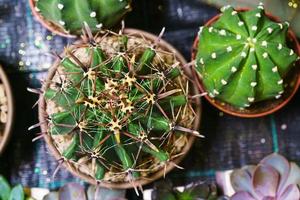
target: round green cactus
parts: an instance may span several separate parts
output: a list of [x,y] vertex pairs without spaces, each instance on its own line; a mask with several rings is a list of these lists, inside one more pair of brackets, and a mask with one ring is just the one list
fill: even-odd
[[107,32],[104,36],[95,40],[90,38],[89,42],[65,49],[65,57],[61,58],[59,65],[50,85],[45,88],[44,95],[47,105],[47,112],[49,116],[49,133],[65,161],[77,163],[81,171],[100,181],[131,181],[140,177],[144,177],[163,168],[182,153],[182,149],[186,145],[190,135],[201,136],[198,132],[193,130],[195,114],[189,94],[189,88],[187,79],[182,73],[180,64],[174,54],[158,47],[159,45],[139,37]]
[[66,32],[73,34],[79,34],[83,26],[84,22],[88,24],[92,31],[96,31],[102,28],[110,28],[116,25],[123,18],[125,14],[131,10],[131,0],[36,0],[36,10],[48,21],[63,29]]
[[286,76],[298,57],[294,51],[288,47],[287,40],[288,23],[277,23],[269,19],[266,15],[262,3],[255,9],[243,12],[234,10],[231,6],[222,7],[223,12],[219,19],[211,25],[200,28],[198,50],[196,58],[196,68],[199,74],[205,89],[210,97],[240,108],[248,107],[253,103],[269,99],[279,99],[284,92],[286,79]]

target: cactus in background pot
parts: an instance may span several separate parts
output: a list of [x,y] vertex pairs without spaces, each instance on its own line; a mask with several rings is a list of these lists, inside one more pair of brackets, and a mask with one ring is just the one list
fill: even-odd
[[199,41],[196,59],[196,68],[206,91],[211,98],[214,98],[238,108],[243,109],[250,106],[254,103],[270,99],[279,99],[285,91],[285,84],[290,84],[286,77],[298,57],[296,53],[288,46],[287,39],[288,23],[277,23],[269,19],[266,15],[262,3],[255,9],[242,12],[234,10],[231,6],[227,6],[222,9],[223,12],[219,19],[210,26],[201,27],[199,33]]
[[194,128],[196,113],[193,108],[193,98],[190,98],[190,87],[187,80],[174,53],[161,49],[159,44],[160,38],[155,43],[140,36],[135,36],[119,33],[106,32],[99,38],[93,38],[87,28],[84,42],[66,48],[63,56],[59,58],[59,62],[54,69],[55,74],[49,76],[44,89],[43,97],[46,102],[49,121],[47,128],[47,133],[51,137],[63,160],[74,164],[81,172],[98,181],[125,182],[131,182],[135,180],[146,178],[151,174],[164,169],[171,163],[176,166],[173,160],[182,155],[182,151],[189,142],[190,136],[201,136]]
[[124,16],[131,10],[131,0],[37,0],[35,3],[35,10],[46,20],[59,27],[68,33],[73,34],[79,34],[83,26],[83,23],[86,22],[93,31],[97,31],[103,27],[106,28],[111,28],[121,21]]

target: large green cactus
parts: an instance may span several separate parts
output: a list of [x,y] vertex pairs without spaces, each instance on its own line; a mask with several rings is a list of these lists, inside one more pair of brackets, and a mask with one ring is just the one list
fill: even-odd
[[278,100],[284,92],[286,79],[285,78],[298,57],[293,50],[289,48],[286,41],[288,28],[288,23],[277,23],[269,19],[265,14],[262,3],[256,9],[243,12],[235,11],[232,7],[227,6],[222,9],[223,13],[217,21],[211,25],[200,28],[198,50],[196,58],[196,66],[205,88],[209,96],[230,104],[236,107],[243,108],[248,107],[255,102],[274,98]]
[[131,5],[130,7],[131,0],[37,0],[36,5],[36,10],[47,20],[51,22],[60,27],[66,31],[72,34],[79,34],[85,21],[93,31],[96,31],[103,27],[106,28],[110,28],[116,25],[123,18],[125,14],[131,10]]
[[66,48],[65,52],[66,56],[62,58],[56,74],[51,82],[50,87],[43,92],[46,100],[49,113],[49,134],[54,138],[63,137],[66,145],[56,144],[61,152],[63,159],[83,164],[91,163],[93,171],[88,173],[97,180],[110,180],[115,181],[112,177],[124,173],[131,175],[124,180],[146,176],[150,173],[156,171],[170,162],[180,153],[190,134],[200,136],[198,132],[190,129],[193,125],[195,115],[188,94],[188,88],[187,80],[182,73],[180,66],[173,53],[169,53],[160,49],[154,44],[146,40],[134,36],[120,35],[108,33],[96,42],[91,39],[89,43],[82,44],[73,49]]

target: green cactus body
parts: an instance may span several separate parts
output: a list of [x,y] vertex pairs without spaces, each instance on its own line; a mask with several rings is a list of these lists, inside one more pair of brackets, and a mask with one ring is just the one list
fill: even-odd
[[199,39],[198,50],[196,58],[196,67],[205,88],[209,96],[230,104],[236,107],[243,108],[248,107],[253,103],[269,99],[279,99],[284,92],[285,86],[285,78],[298,57],[293,50],[289,48],[286,41],[288,28],[288,23],[277,23],[271,20],[266,16],[262,5],[259,5],[257,9],[241,12],[235,11],[232,7],[228,6],[223,8],[223,12],[219,19],[210,26],[201,27],[199,34]]
[[[66,56],[61,59],[56,74],[53,78],[50,85],[44,92],[44,96],[48,105],[49,122],[49,133],[59,147],[62,156],[65,160],[80,163],[87,160],[93,160],[93,174],[88,174],[98,180],[111,180],[107,177],[110,171],[117,174],[128,173],[135,179],[157,170],[159,166],[167,165],[180,150],[183,146],[177,148],[176,143],[183,138],[185,142],[189,134],[200,134],[191,129],[195,115],[191,103],[186,95],[188,94],[187,79],[182,73],[177,61],[172,53],[164,54],[161,50],[153,49],[151,42],[137,37],[113,34],[100,38],[101,42],[94,45],[87,44],[65,51]],[[60,146],[57,138],[67,140],[64,146]]]
[[66,31],[72,34],[79,34],[85,21],[93,31],[97,31],[103,27],[106,28],[111,28],[121,21],[125,14],[131,10],[131,5],[130,7],[131,0],[37,0],[36,5],[36,10],[48,21],[56,25]]

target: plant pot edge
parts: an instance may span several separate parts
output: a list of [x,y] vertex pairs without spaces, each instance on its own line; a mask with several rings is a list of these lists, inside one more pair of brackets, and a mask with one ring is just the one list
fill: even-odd
[[11,134],[11,133],[13,126],[15,113],[15,109],[14,104],[15,106],[13,94],[12,92],[12,88],[7,75],[6,74],[1,64],[0,66],[0,78],[2,81],[7,99],[8,113],[7,122],[6,122],[3,136],[1,140],[0,147],[0,155],[4,152],[5,148],[9,141]]

